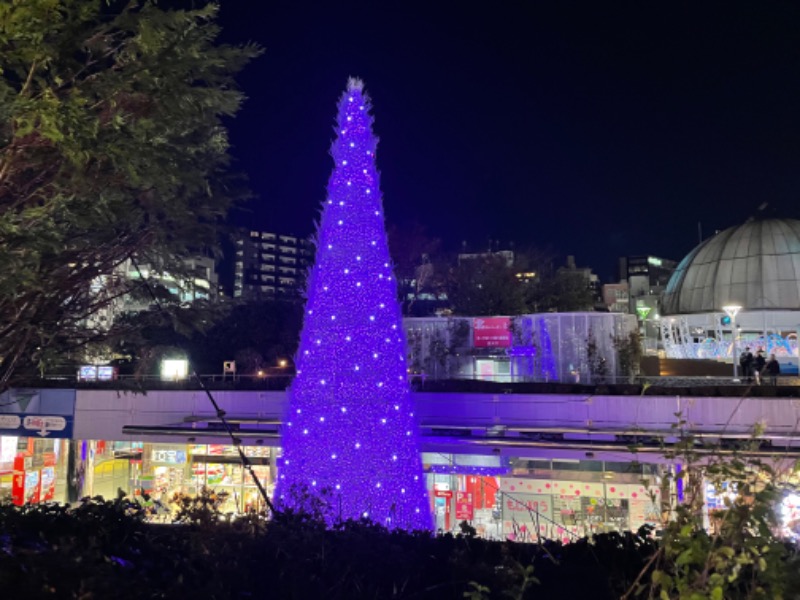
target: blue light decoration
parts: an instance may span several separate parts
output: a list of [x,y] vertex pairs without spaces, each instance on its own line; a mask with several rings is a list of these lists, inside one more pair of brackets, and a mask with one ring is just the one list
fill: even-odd
[[547,381],[558,381],[558,375],[552,348],[552,344],[547,322],[546,318],[538,318],[539,347],[542,348],[540,368],[539,375]]
[[388,246],[375,155],[377,140],[372,131],[371,105],[360,80],[351,78],[338,106],[336,137],[331,149],[334,165],[317,233],[315,263],[309,273],[304,321],[296,363],[297,373],[288,394],[287,412],[282,431],[282,452],[275,495],[276,507],[301,508],[308,492],[330,500],[329,523],[350,519],[368,519],[388,527],[409,530],[432,530],[432,520],[419,449],[418,431],[407,378],[406,343]]

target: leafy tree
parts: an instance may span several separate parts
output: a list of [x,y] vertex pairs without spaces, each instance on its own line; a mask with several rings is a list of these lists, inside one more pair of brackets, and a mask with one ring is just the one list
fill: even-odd
[[641,337],[638,331],[632,331],[624,336],[613,337],[613,343],[617,353],[617,357],[619,374],[627,378],[632,382],[634,377],[639,374],[641,358],[643,354]]
[[86,319],[141,286],[141,281],[117,275],[119,267],[131,259],[162,275],[169,272],[174,282],[190,281],[182,258],[216,247],[219,224],[238,193],[236,183],[224,174],[229,162],[227,133],[221,119],[235,115],[243,99],[233,76],[260,52],[254,46],[234,47],[215,44],[217,7],[212,3],[193,10],[164,10],[145,0],[103,3],[98,0],[29,0],[0,4],[0,265],[0,385],[8,385],[15,370],[29,370],[59,355],[108,338],[108,326],[89,326]]
[[125,316],[127,335],[118,339],[112,348],[115,355],[124,358],[136,366],[135,372],[144,374],[157,366],[149,363],[144,369],[137,364],[153,355],[154,349],[169,346],[183,348],[199,373],[220,373],[224,361],[236,360],[241,373],[252,374],[264,367],[275,367],[281,359],[290,360],[295,354],[302,321],[302,307],[300,303],[287,300],[272,299],[260,302],[243,303],[234,306],[218,303],[204,312],[214,316],[214,323],[208,325],[207,331],[192,331],[161,311],[147,311]]
[[389,242],[391,256],[398,280],[405,278],[414,279],[425,257],[432,257],[441,251],[441,240],[430,236],[425,226],[417,222],[401,225],[394,224],[387,227],[387,234]]
[[592,383],[603,383],[608,373],[608,367],[606,358],[602,355],[593,331],[590,328],[586,342],[586,355],[588,366],[592,381]]
[[405,315],[420,315],[431,314],[432,310],[438,307],[436,303],[420,302],[420,294],[430,294],[437,298],[443,296],[446,291],[447,275],[450,269],[448,258],[441,250],[441,239],[429,236],[426,227],[417,222],[405,225],[391,225],[387,227],[387,232],[392,260],[398,284],[398,290]]
[[[752,438],[732,447],[722,447],[719,443],[701,439],[690,432],[687,422],[679,416],[679,421],[673,428],[677,443],[665,453],[666,458],[683,466],[674,477],[683,482],[684,500],[675,506],[671,519],[665,522],[658,549],[651,557],[627,592],[622,596],[623,600],[640,597],[682,600],[686,599],[733,600],[796,598],[800,590],[797,549],[778,537],[780,526],[778,511],[785,495],[796,490],[798,463],[777,452],[771,456],[763,452],[762,425],[755,426]],[[710,527],[704,527],[702,516],[706,499],[706,486],[713,488],[719,503],[709,511]]]
[[517,315],[525,312],[524,291],[513,266],[509,266],[504,257],[487,255],[463,261],[451,271],[448,287],[448,296],[452,304],[454,313],[460,315],[478,316],[497,315]]
[[592,294],[586,280],[581,273],[567,270],[560,270],[555,272],[544,271],[541,276],[526,284],[525,296],[529,311],[534,313],[543,312],[568,312],[592,310],[594,301]]
[[560,312],[567,312],[592,310],[594,302],[593,294],[585,277],[580,273],[568,271],[563,271],[557,272],[552,282],[554,293],[556,310]]

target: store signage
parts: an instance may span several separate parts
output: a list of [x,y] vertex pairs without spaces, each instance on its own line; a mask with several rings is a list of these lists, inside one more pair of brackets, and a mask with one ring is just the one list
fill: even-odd
[[0,429],[15,429],[19,428],[21,424],[21,418],[17,415],[0,415]]
[[435,497],[451,499],[453,495],[453,491],[437,489],[433,491]]
[[71,439],[73,428],[73,417],[56,415],[34,415],[21,413],[19,414],[0,414],[0,436],[22,436],[27,437],[34,436]]
[[486,318],[473,318],[473,348],[507,348],[511,346],[510,317],[490,317]]
[[473,494],[470,492],[456,492],[456,520],[459,521],[465,520],[470,521],[474,519],[474,511]]
[[78,375],[78,380],[90,382],[95,381],[109,381],[117,379],[118,372],[116,367],[110,366],[83,365],[79,368]]
[[178,464],[186,463],[186,452],[179,450],[168,450],[154,449],[151,454],[151,461],[157,463]]
[[66,419],[61,416],[28,415],[23,418],[23,429],[35,431],[37,435],[44,437],[49,435],[54,432],[58,432],[63,431],[66,427]]

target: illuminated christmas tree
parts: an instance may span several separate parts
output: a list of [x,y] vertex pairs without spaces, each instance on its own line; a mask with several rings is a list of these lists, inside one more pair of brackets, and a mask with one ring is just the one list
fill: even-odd
[[424,483],[415,419],[408,386],[404,334],[385,230],[375,153],[377,140],[372,131],[371,105],[360,80],[351,79],[340,101],[335,140],[330,151],[335,162],[317,234],[316,261],[309,275],[304,324],[296,362],[297,374],[288,395],[288,407],[282,434],[283,450],[275,498],[278,507],[297,507],[299,489],[330,497],[330,520],[367,518],[392,528],[431,529],[429,501]]

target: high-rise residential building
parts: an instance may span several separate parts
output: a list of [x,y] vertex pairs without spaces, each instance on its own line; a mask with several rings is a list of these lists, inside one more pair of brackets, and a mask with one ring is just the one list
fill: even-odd
[[248,230],[241,233],[236,240],[234,282],[234,297],[249,300],[256,300],[270,298],[288,298],[298,296],[305,278],[305,274],[313,255],[313,245],[308,239],[292,235],[264,231]]

